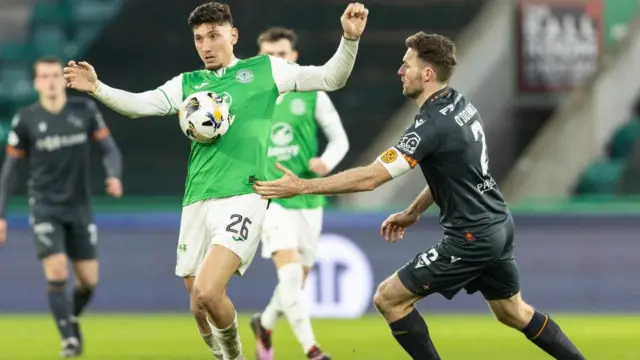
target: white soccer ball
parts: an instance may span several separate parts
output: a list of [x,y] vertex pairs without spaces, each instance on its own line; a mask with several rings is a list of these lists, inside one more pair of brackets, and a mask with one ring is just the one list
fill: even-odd
[[230,113],[229,104],[225,102],[223,97],[212,92],[204,91],[190,95],[186,98],[180,107],[179,112],[179,120],[182,131],[191,140],[201,143],[211,143],[217,138],[225,134],[230,126]]

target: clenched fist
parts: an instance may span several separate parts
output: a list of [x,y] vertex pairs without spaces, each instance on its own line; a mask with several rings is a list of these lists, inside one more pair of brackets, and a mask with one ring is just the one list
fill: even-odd
[[351,40],[356,40],[360,38],[366,26],[369,11],[362,3],[350,3],[341,17],[341,21],[344,33],[344,37]]

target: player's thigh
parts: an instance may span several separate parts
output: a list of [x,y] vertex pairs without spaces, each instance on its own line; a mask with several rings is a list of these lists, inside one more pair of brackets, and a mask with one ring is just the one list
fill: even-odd
[[323,218],[323,208],[319,207],[319,208],[301,210],[300,213],[301,219],[299,229],[299,247],[301,262],[304,266],[309,268],[313,266],[316,258],[319,238],[321,237]]
[[193,277],[196,273],[210,245],[209,227],[207,223],[207,215],[205,201],[200,201],[185,206],[182,210],[180,227],[178,243],[176,252],[177,256],[175,275],[182,277]]
[[207,201],[206,205],[208,209],[207,213],[208,223],[212,225],[212,230],[211,246],[218,245],[232,251],[240,260],[240,264],[236,270],[237,274],[242,275],[252,262],[259,244],[264,220],[268,205],[268,201],[263,199],[258,194],[253,193],[222,199],[212,199]]
[[493,264],[488,266],[483,270],[482,274],[466,287],[468,293],[480,291],[486,301],[509,299],[520,292],[520,279],[518,267],[514,258],[509,259],[500,260]]
[[417,296],[425,297],[435,293],[439,293],[448,299],[452,299],[458,292],[482,274],[482,270],[488,261],[485,256],[478,258],[478,254],[474,254],[475,259],[471,257],[469,251],[452,239],[444,239],[428,250],[417,255],[398,271],[398,277],[404,286]]
[[66,251],[69,258],[74,262],[93,260],[97,259],[98,231],[97,226],[93,223],[92,219],[83,219],[79,217],[78,218],[72,219],[66,223],[65,241]]
[[407,287],[400,278],[397,272],[396,272],[381,283],[378,287],[374,296],[374,304],[376,308],[382,311],[400,307],[404,308],[408,308],[423,297],[423,296],[415,294],[412,290]]
[[34,234],[36,251],[37,257],[41,260],[56,254],[66,254],[65,240],[66,234],[66,230],[63,223],[53,216],[43,215],[37,213],[33,213],[30,218],[31,225]]
[[[276,203],[271,203],[266,212],[261,232],[261,239],[262,245],[261,254],[263,258],[272,258],[275,254],[284,250],[292,250],[297,252],[299,246],[297,234],[298,234],[298,223],[294,212],[283,207]],[[288,259],[280,259],[285,261]]]

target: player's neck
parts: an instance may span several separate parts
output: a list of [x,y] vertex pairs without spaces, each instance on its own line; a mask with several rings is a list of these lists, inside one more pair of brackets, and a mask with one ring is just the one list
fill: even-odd
[[421,95],[420,95],[415,99],[417,104],[420,109],[430,97],[434,94],[442,90],[448,86],[448,84],[441,84],[437,83],[431,88],[425,88],[425,89]]
[[41,97],[39,101],[41,106],[48,112],[53,114],[57,114],[62,111],[66,104],[66,93],[56,97]]

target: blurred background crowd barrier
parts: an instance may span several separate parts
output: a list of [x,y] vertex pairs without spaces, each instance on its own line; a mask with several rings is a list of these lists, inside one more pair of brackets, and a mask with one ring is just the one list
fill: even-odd
[[[527,298],[538,306],[550,309],[585,311],[640,311],[639,287],[631,285],[640,268],[640,239],[637,228],[640,203],[640,33],[638,0],[365,0],[371,14],[354,72],[346,87],[330,95],[342,117],[352,148],[338,170],[370,162],[397,139],[414,116],[415,105],[403,98],[397,72],[405,51],[404,38],[420,30],[442,33],[457,40],[459,65],[451,85],[468,96],[482,115],[485,124],[492,173],[516,213],[519,259]],[[35,58],[52,55],[91,62],[104,83],[136,92],[155,88],[181,72],[201,67],[185,19],[202,0],[0,0],[0,142],[5,143],[12,116],[19,108],[36,100],[31,83],[31,67]],[[180,279],[173,276],[181,198],[190,143],[179,130],[177,117],[128,119],[100,105],[108,124],[123,153],[125,198],[118,201],[103,198],[103,173],[97,156],[92,176],[96,199],[104,280],[95,308],[114,310],[183,310],[186,300]],[[401,244],[387,245],[376,233],[385,213],[405,207],[425,185],[421,172],[415,171],[372,192],[332,198],[327,213],[319,263],[307,289],[317,315],[352,317],[372,309],[370,299],[377,283],[416,253],[436,242],[441,237],[436,217],[425,217]],[[296,29],[300,35],[301,64],[323,64],[333,53],[341,35],[339,20],[345,0],[245,0],[230,3],[241,36],[235,54],[243,59],[257,53],[255,38],[266,27],[280,25]],[[0,310],[29,311],[44,308],[44,296],[32,296],[43,284],[26,221],[25,171],[11,206],[11,230],[8,244],[0,249]],[[270,263],[257,257],[247,276],[232,287],[232,297],[240,310],[257,309],[265,304],[276,279]],[[468,298],[453,303],[457,310],[485,310],[482,302]],[[446,310],[452,305],[434,297],[422,305]]]

